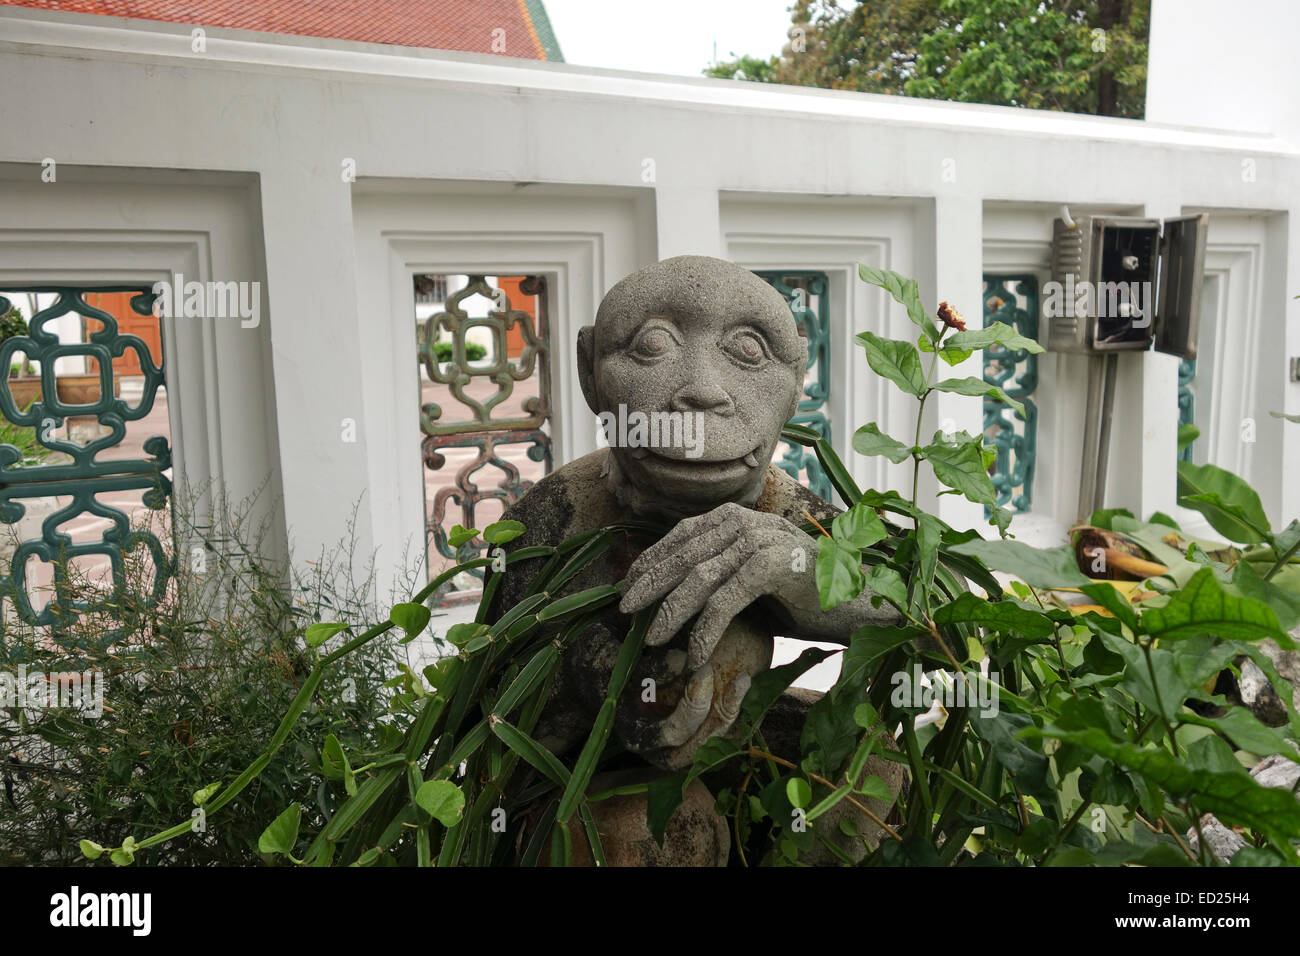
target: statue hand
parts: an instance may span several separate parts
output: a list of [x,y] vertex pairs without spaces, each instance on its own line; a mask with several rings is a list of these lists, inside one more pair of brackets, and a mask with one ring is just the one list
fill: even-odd
[[811,537],[778,515],[758,512],[734,503],[726,503],[705,514],[681,521],[669,534],[639,556],[629,570],[620,610],[631,614],[663,598],[645,641],[650,647],[668,643],[689,619],[699,614],[689,638],[687,672],[693,674],[706,664],[729,622],[757,599],[771,594],[790,612],[797,625],[819,612],[813,560],[796,561],[796,552],[813,553]]

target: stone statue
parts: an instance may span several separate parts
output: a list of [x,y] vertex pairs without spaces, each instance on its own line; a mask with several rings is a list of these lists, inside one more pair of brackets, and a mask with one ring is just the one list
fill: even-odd
[[[839,512],[770,463],[783,425],[797,410],[806,371],[807,347],[784,297],[752,273],[728,261],[687,255],[660,262],[622,279],[604,297],[593,325],[579,330],[578,371],[585,399],[604,425],[610,447],[580,458],[543,478],[504,514],[528,529],[506,549],[558,543],[575,534],[635,517],[671,529],[658,541],[627,535],[572,583],[571,590],[626,581],[622,604],[571,644],[536,735],[557,754],[581,745],[602,699],[631,614],[661,599],[641,661],[620,700],[613,733],[617,741],[658,772],[688,767],[699,744],[732,728],[752,676],[770,667],[774,635],[846,644],[853,631],[866,623],[896,624],[897,614],[887,603],[872,609],[869,592],[824,613],[814,579],[816,542],[798,527],[811,515],[825,525]],[[803,715],[818,695],[791,690],[764,723],[765,736],[776,751],[783,721],[786,750],[796,749]],[[511,563],[492,607],[494,618],[519,600],[542,562]],[[644,802],[632,799],[623,810],[602,800],[602,830],[644,832]],[[698,861],[699,846],[688,846],[679,856],[646,846],[645,862]],[[867,769],[898,787],[902,777],[897,764],[874,760]],[[725,844],[726,830],[702,824],[699,831]],[[872,808],[883,818],[889,806]]]

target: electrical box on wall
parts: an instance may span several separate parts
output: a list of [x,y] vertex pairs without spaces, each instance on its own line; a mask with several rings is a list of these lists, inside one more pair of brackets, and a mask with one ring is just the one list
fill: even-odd
[[1069,226],[1063,219],[1055,219],[1051,263],[1051,282],[1044,288],[1043,313],[1048,325],[1048,348],[1056,351],[1095,354],[1127,350],[1145,350],[1154,343],[1157,350],[1185,358],[1195,358],[1196,350],[1208,214],[1163,220],[1133,217],[1080,217]]

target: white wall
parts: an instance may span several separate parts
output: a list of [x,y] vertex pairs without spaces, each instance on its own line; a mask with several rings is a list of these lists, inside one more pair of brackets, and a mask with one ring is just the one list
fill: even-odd
[[[909,329],[900,309],[852,279],[851,264],[859,255],[906,270],[919,279],[927,303],[948,299],[975,325],[980,319],[980,281],[987,261],[1041,256],[1060,204],[1172,215],[1187,207],[1233,211],[1265,220],[1261,301],[1282,303],[1288,278],[1300,275],[1295,216],[1300,160],[1289,139],[1152,123],[576,68],[562,64],[210,30],[205,53],[176,25],[0,8],[0,159],[26,191],[23,222],[40,222],[62,187],[39,180],[44,157],[60,167],[128,170],[133,183],[165,183],[178,169],[240,174],[249,181],[257,217],[245,248],[250,258],[219,278],[266,278],[268,336],[257,341],[266,420],[220,427],[224,450],[274,448],[290,535],[304,554],[340,538],[349,504],[365,494],[358,545],[394,556],[418,533],[418,435],[401,392],[415,380],[409,271],[441,262],[444,271],[543,271],[567,275],[553,344],[560,401],[556,432],[558,462],[586,449],[585,411],[572,392],[573,337],[607,288],[640,264],[683,253],[729,255],[751,264],[807,264],[819,245],[842,277],[842,340],[852,329]],[[1124,462],[1114,501],[1144,513],[1172,509],[1176,401],[1166,360],[1155,355],[1125,357],[1126,418],[1111,459]],[[1068,526],[1078,480],[1073,416],[1083,401],[1073,358],[1045,360],[1038,500],[1049,518]],[[1300,387],[1285,382],[1284,354],[1300,354],[1300,319],[1285,328],[1285,346],[1248,370],[1269,398],[1300,408]],[[873,386],[846,390],[837,428],[896,421],[890,401]],[[1300,469],[1300,442],[1292,428],[1248,462],[1252,478]],[[932,413],[974,432],[980,422],[980,399],[944,394]],[[1270,515],[1300,513],[1300,486],[1263,482]],[[950,521],[982,525],[978,509],[944,495],[937,506]],[[1281,342],[1284,320],[1277,309],[1260,311],[1260,341]],[[864,369],[854,348],[838,356],[841,390]],[[148,207],[122,207],[121,216],[149,225]],[[1170,62],[1158,41],[1152,67]],[[877,464],[857,459],[854,468],[868,476]],[[977,358],[953,374],[980,374]]]

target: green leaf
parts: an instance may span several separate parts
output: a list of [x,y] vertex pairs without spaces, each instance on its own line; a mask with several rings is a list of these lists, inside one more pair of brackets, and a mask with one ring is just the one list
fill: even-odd
[[907,608],[907,586],[900,573],[887,565],[880,564],[869,567],[866,577],[866,587],[872,592],[890,600],[894,605],[900,608]]
[[1268,539],[1271,529],[1258,494],[1242,479],[1230,472],[1213,465],[1197,465],[1181,460],[1178,464],[1178,503],[1203,514],[1212,527],[1231,541],[1247,543],[1259,543]]
[[786,783],[786,794],[793,808],[807,808],[812,798],[812,790],[810,784],[801,777],[792,777]]
[[993,506],[996,502],[996,491],[986,471],[980,444],[976,441],[955,446],[939,443],[926,446],[922,452],[933,468],[937,478],[944,484],[956,490],[972,501]]
[[451,827],[461,820],[465,804],[465,796],[459,787],[447,780],[429,780],[421,784],[415,795],[415,801],[417,805],[444,826]]
[[862,567],[862,557],[859,550],[846,545],[836,539],[822,536],[818,540],[818,551],[816,560],[815,575],[822,611],[828,610],[859,595],[866,583]]
[[1264,834],[1280,847],[1287,847],[1288,841],[1300,838],[1300,802],[1286,789],[1260,786],[1243,768],[1218,772],[1190,767],[1163,749],[1113,741],[1105,731],[1096,728],[1067,731],[1050,724],[1038,731],[1031,728],[1026,733],[1060,739],[1104,756],[1156,783],[1180,802],[1194,801],[1197,811],[1213,813],[1228,826],[1244,826]]
[[259,852],[271,854],[282,854],[292,858],[292,851],[297,840],[301,819],[302,808],[300,804],[295,802],[279,815],[263,832],[259,838],[258,845]]
[[954,545],[950,548],[952,552],[977,558],[990,568],[1012,574],[1034,587],[1048,588],[1059,587],[1080,587],[1094,582],[1079,571],[1072,548],[1066,547],[1045,550],[1034,548],[1021,542],[1006,540],[991,541],[975,540]]
[[840,514],[833,519],[831,531],[834,538],[851,548],[858,549],[869,547],[887,536],[887,532],[875,508],[860,502],[848,510]]
[[906,341],[882,339],[870,332],[861,332],[856,339],[863,345],[868,363],[872,370],[898,385],[903,391],[916,396],[922,395],[926,389],[925,377],[921,367],[920,357],[915,347]]
[[1283,419],[1295,423],[1300,423],[1300,414],[1289,414],[1270,410],[1269,414],[1273,417]]
[[1178,453],[1180,454],[1199,437],[1200,431],[1198,427],[1190,423],[1179,424],[1177,436]]
[[1147,609],[1141,616],[1140,625],[1146,633],[1163,641],[1176,641],[1207,634],[1223,639],[1257,640],[1271,637],[1284,647],[1293,647],[1291,640],[1281,628],[1276,613],[1267,605],[1254,599],[1235,596],[1222,589],[1212,568],[1203,568],[1181,589],[1175,593],[1164,607]]
[[1110,611],[1119,620],[1135,632],[1139,630],[1137,612],[1127,598],[1122,595],[1117,589],[1108,583],[1099,583],[1086,586],[1080,589],[1087,595],[1093,598],[1094,602]]
[[898,302],[906,308],[909,319],[924,332],[931,341],[938,341],[941,332],[922,305],[917,281],[888,270],[878,269],[859,263],[859,274],[861,279],[869,284],[885,289]]
[[933,616],[935,622],[944,625],[968,622],[996,630],[1008,631],[1032,638],[1047,638],[1054,632],[1057,624],[1042,611],[1029,609],[1009,600],[991,602],[967,592],[950,603],[935,609]]
[[322,644],[338,633],[348,629],[350,625],[343,623],[322,623],[313,624],[307,627],[304,636],[305,641],[309,646],[316,647]]
[[479,534],[478,529],[472,528],[467,529],[459,524],[455,524],[448,535],[448,542],[452,548],[458,548],[467,543]]
[[472,640],[486,634],[489,630],[488,625],[474,622],[464,622],[451,626],[445,635],[445,639],[454,646],[461,647],[466,645]]
[[483,531],[482,536],[487,543],[494,545],[504,544],[524,534],[526,528],[521,522],[514,520],[501,520],[488,525]]
[[92,841],[83,839],[79,844],[81,851],[86,858],[93,860],[100,858],[104,851],[103,847]]
[[1300,757],[1289,742],[1287,737],[1281,730],[1264,725],[1249,711],[1240,707],[1232,707],[1222,717],[1208,718],[1182,712],[1179,716],[1182,722],[1213,728],[1224,734],[1236,744],[1237,748],[1262,757],[1277,754],[1281,754],[1300,764]]
[[1004,390],[997,386],[975,377],[945,379],[933,385],[932,389],[953,393],[972,396],[982,396],[991,395],[1010,407],[1023,418],[1024,414],[1024,407],[1022,403],[1010,397]]
[[1022,350],[1034,354],[1044,353],[1044,348],[1036,341],[1021,335],[1011,327],[1001,322],[997,322],[979,329],[955,333],[944,342],[948,348],[971,349],[983,349],[996,343],[1012,350]]
[[907,459],[912,453],[912,448],[881,432],[875,423],[870,423],[857,430],[852,441],[854,450],[861,454],[869,456],[882,456],[897,464]]
[[394,605],[390,612],[390,620],[405,632],[406,637],[401,641],[404,643],[416,637],[422,632],[429,622],[431,615],[429,608],[422,604],[406,602]]

